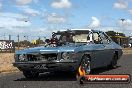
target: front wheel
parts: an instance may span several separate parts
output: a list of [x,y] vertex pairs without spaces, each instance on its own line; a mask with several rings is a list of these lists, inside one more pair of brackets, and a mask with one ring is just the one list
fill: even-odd
[[34,71],[23,71],[23,75],[27,78],[37,78],[39,75],[39,73]]
[[84,80],[85,80],[84,76],[90,74],[91,72],[91,68],[90,57],[86,55],[84,55],[81,62],[79,67],[78,70],[78,71],[76,75],[77,81],[78,82],[81,84],[83,84]]
[[91,68],[90,57],[86,55],[84,55],[81,62],[79,67],[78,70],[78,75],[81,76],[87,75],[91,73]]

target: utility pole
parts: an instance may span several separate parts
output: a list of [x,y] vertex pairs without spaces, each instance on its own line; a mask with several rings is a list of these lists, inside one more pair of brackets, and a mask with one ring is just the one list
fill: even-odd
[[19,34],[17,35],[18,39],[18,51],[19,49]]
[[11,40],[11,35],[9,35],[9,40]]
[[27,42],[28,40],[28,34],[27,36]]
[[3,37],[4,35],[4,40],[6,40],[5,33],[4,33]]

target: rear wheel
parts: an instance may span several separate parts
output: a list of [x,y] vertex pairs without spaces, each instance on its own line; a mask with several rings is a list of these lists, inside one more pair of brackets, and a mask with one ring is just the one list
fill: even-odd
[[23,71],[23,75],[27,78],[37,78],[39,75],[39,73],[34,71]]
[[117,54],[114,54],[113,58],[110,65],[110,68],[116,68],[117,66],[117,62],[118,58]]

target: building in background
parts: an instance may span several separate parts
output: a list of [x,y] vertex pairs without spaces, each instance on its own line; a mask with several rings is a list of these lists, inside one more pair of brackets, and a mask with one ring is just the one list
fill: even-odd
[[114,42],[115,42],[121,46],[124,47],[128,47],[129,45],[129,37],[125,36],[125,34],[123,33],[121,33],[113,31],[107,31],[106,34],[110,36]]
[[114,42],[115,42],[121,46],[124,47],[124,48],[129,46],[129,37],[121,36],[110,36]]

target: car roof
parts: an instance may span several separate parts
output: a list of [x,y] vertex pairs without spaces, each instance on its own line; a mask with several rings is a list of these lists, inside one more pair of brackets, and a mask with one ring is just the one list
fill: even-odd
[[61,30],[58,32],[62,32],[71,31],[87,31],[98,32],[102,32],[99,30],[87,29],[69,29],[65,30]]

